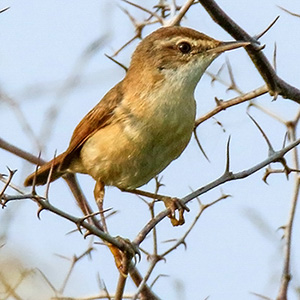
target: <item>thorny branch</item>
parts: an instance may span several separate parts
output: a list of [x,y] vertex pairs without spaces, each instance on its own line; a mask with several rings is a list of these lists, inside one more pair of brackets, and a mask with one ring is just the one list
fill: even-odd
[[[285,247],[284,254],[284,263],[281,280],[281,283],[278,295],[276,299],[279,300],[284,300],[288,299],[287,294],[288,296],[288,287],[292,276],[291,273],[291,262],[292,240],[292,236],[293,228],[299,196],[300,178],[299,173],[295,173],[294,178],[294,189],[292,197],[291,207],[290,212],[286,226],[284,226]],[[297,122],[292,122],[288,124],[288,129],[289,137],[291,141],[295,141],[296,137],[295,130],[296,130]],[[292,152],[293,156],[293,168],[299,170],[298,151],[295,147]]]
[[[229,181],[245,178],[270,164],[270,163],[280,161],[287,152],[299,145],[300,139],[299,139],[282,149],[271,154],[267,159],[248,169],[240,172],[234,173],[227,171],[217,179],[210,183],[200,188],[180,200],[185,204],[186,204],[197,197]],[[74,223],[78,226],[86,229],[88,232],[97,236],[112,244],[121,250],[128,250],[124,244],[115,239],[108,234],[105,233],[81,218],[75,217],[55,207],[43,198],[33,194],[28,194],[26,195],[18,195],[12,196],[4,195],[2,196],[3,204],[4,205],[10,201],[14,200],[31,199],[37,203],[40,207],[40,210],[46,209]],[[134,240],[134,244],[139,245],[144,240],[147,235],[154,227],[158,223],[170,213],[169,208],[160,213],[143,228]]]
[[233,37],[237,40],[248,41],[252,43],[244,48],[246,51],[264,80],[268,86],[269,92],[272,96],[273,95],[276,99],[277,95],[281,95],[282,97],[290,99],[300,104],[300,90],[290,85],[280,78],[276,73],[274,69],[266,57],[261,50],[261,47],[257,44],[257,40],[252,37],[245,31],[226,14],[217,4],[214,0],[199,0],[199,2],[206,10],[210,14],[211,18]]
[[[258,171],[273,162],[276,162],[282,158],[283,158],[286,153],[295,147],[300,144],[300,139],[299,139],[282,149],[272,154],[268,158],[254,166],[246,170],[235,173],[230,172],[226,172],[217,179],[206,185],[200,188],[181,199],[184,204],[186,204],[195,198],[229,181],[242,179],[247,177]],[[169,215],[170,211],[171,210],[167,209],[158,214],[155,218],[148,222],[135,238],[133,242],[134,244],[139,245],[145,238],[152,229],[155,226],[164,218]]]
[[[27,199],[31,199],[36,202],[37,202],[40,208],[38,212],[38,216],[43,209],[46,209],[66,219],[75,223],[78,229],[85,228],[89,234],[93,234],[98,237],[115,246],[122,251],[128,252],[129,245],[124,244],[123,242],[103,232],[101,225],[95,220],[91,209],[80,187],[74,174],[67,174],[64,178],[84,215],[83,219],[68,214],[51,205],[44,197],[37,196],[34,189],[32,194],[22,194],[18,196],[8,196],[3,194],[2,200],[0,197],[0,203],[3,207],[7,201]],[[19,148],[8,143],[0,138],[0,148],[10,152],[34,164],[39,165],[45,163],[45,161]],[[143,278],[133,263],[130,263],[129,268],[129,272],[132,279],[138,287],[143,279]],[[141,299],[145,299],[154,300],[158,299],[151,291],[148,286],[144,285],[140,295]],[[89,230],[89,228],[95,228],[95,232]],[[84,226],[89,223],[88,227]],[[89,218],[85,217],[89,215]],[[121,248],[119,246],[123,244]],[[96,232],[98,232],[98,236]]]
[[[281,150],[273,153],[270,157],[253,167],[238,173],[233,173],[228,170],[221,176],[218,179],[188,195],[181,200],[185,203],[187,203],[193,199],[206,192],[229,181],[244,178],[250,175],[271,163],[280,160],[289,151],[295,147],[300,143],[300,138]],[[8,201],[24,199],[31,199],[40,205],[40,210],[46,209],[72,222],[78,226],[86,229],[89,233],[99,237],[107,241],[126,252],[123,243],[118,243],[118,240],[105,233],[94,226],[85,221],[82,221],[82,218],[75,217],[64,212],[50,204],[48,201],[36,195],[28,194],[30,195],[10,196],[3,195],[3,201],[2,205],[6,205]],[[153,229],[155,225],[168,215],[169,211],[167,210],[161,212],[142,229],[134,241],[137,246],[143,241],[149,232]],[[182,239],[172,248],[160,256],[163,257],[178,246],[183,241]],[[149,276],[146,276],[142,282],[140,288],[142,288]],[[200,212],[196,219],[198,219],[202,213],[204,209],[209,206],[204,206]],[[153,261],[150,270],[154,268],[154,263]],[[190,233],[188,230],[186,234]],[[225,198],[223,197],[219,199]]]
[[149,256],[150,262],[147,272],[144,277],[144,278],[133,297],[132,296],[132,300],[136,300],[138,296],[140,291],[147,282],[155,267],[158,262],[165,259],[166,256],[176,249],[181,245],[184,245],[186,249],[186,244],[185,240],[197,223],[200,217],[206,209],[210,207],[220,201],[230,196],[228,195],[223,195],[216,200],[208,204],[202,204],[198,199],[199,205],[200,203],[200,208],[198,213],[189,227],[186,231],[181,238],[177,239],[177,240],[174,245],[161,254],[155,253],[154,254]]
[[260,96],[268,92],[267,87],[263,86],[261,87],[237,97],[226,101],[221,101],[217,99],[216,98],[216,103],[217,103],[216,107],[209,112],[199,118],[195,121],[195,127],[197,127],[206,120],[207,120],[222,111],[227,109],[228,108],[239,104]]
[[[259,46],[249,45],[246,50],[264,79],[267,85],[257,89],[248,93],[227,101],[221,101],[216,99],[217,104],[216,108],[197,120],[195,125],[196,127],[201,123],[216,114],[230,107],[252,99],[268,92],[276,97],[279,94],[300,104],[300,91],[289,85],[276,75],[275,71],[262,52]],[[104,236],[101,228],[97,227],[97,223],[91,223],[82,218],[71,216],[53,206],[44,198],[33,193],[19,196],[7,196],[5,192],[14,174],[10,172],[10,175],[5,186],[0,193],[1,203],[4,207],[9,201],[15,200],[30,199],[36,202],[40,208],[38,213],[46,209],[72,222],[81,229],[86,229],[89,234],[93,234],[101,238],[110,242],[120,249],[125,252],[129,250],[124,243],[118,244],[118,240],[108,235]],[[236,180],[247,177],[273,162],[281,161],[286,153],[292,149],[298,157],[296,147],[300,142],[296,139],[294,134],[291,144],[276,152],[271,153],[267,159],[249,169],[236,173],[232,173],[229,169],[229,153],[227,153],[227,167],[224,174],[214,181],[181,199],[182,203],[187,203],[192,200],[214,188],[232,180]],[[139,287],[134,296],[127,296],[131,299],[136,299],[141,295],[141,299],[157,299],[156,296],[151,294],[146,284],[158,261],[182,244],[204,210],[227,196],[225,195],[208,205],[200,205],[200,210],[194,221],[183,237],[177,241],[174,245],[162,254],[158,256],[156,236],[154,239],[154,254],[151,258],[151,262],[147,273],[143,279],[138,272],[132,274],[135,267],[129,263],[128,257],[124,256],[125,264],[129,269],[124,271],[129,271],[135,282],[139,282]],[[290,260],[292,227],[294,218],[300,183],[298,173],[295,176],[295,189],[293,202],[289,220],[285,228],[286,245],[285,260],[281,286],[277,300],[285,300],[290,279]],[[229,18],[217,5],[213,0],[199,0],[215,21],[217,22],[234,37],[240,40],[253,41],[257,44],[257,37],[251,37]],[[181,7],[177,7],[174,2],[173,12],[174,16],[171,20],[167,22],[156,14],[147,10],[151,16],[140,28],[140,32],[133,39],[140,37],[143,26],[154,23],[150,18],[155,18],[160,22],[169,25],[178,25],[188,10],[196,2],[189,0]],[[155,230],[155,225],[168,215],[169,211],[165,210],[155,216],[152,209],[152,220],[142,229],[134,240],[134,244],[140,245],[151,230]],[[68,175],[65,179],[76,197],[82,199],[77,201],[86,203],[81,208],[85,215],[91,214],[91,210],[88,205],[73,175]],[[7,143],[0,138],[0,147],[36,164],[42,164],[42,160]],[[128,298],[123,293],[126,280],[125,274],[120,274],[119,285],[116,295],[110,295],[117,299]],[[143,298],[143,291],[147,288],[150,295]],[[295,168],[292,170],[298,170],[298,163],[295,158]],[[167,7],[161,7],[157,6],[159,10],[165,11]],[[67,299],[62,297],[56,297],[52,299]],[[135,26],[140,26],[141,24],[134,22]],[[103,298],[108,298],[107,293]],[[0,11],[0,13],[6,10],[7,8]],[[92,297],[87,299],[97,299]],[[98,299],[102,298],[99,294]],[[142,7],[134,5],[141,9]],[[291,135],[296,132],[292,131]],[[129,1],[124,1],[131,4]]]

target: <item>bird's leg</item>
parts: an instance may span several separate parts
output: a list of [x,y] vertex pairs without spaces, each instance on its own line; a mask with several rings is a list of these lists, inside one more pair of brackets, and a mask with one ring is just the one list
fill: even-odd
[[[103,227],[104,232],[108,233],[106,222],[104,214],[103,203],[104,201],[105,187],[104,183],[100,181],[97,181],[94,190],[94,197],[100,213],[101,222]],[[123,266],[123,258],[125,254],[120,250],[116,247],[110,243],[104,241],[105,245],[107,245],[109,248],[114,257],[116,265],[121,274],[125,274],[123,270],[126,269],[126,266]],[[133,256],[137,255],[140,256],[140,253],[136,246],[132,245],[130,241],[126,239],[120,238],[122,237],[117,237],[117,239],[127,245],[130,250],[130,254]]]
[[103,231],[106,232],[108,232],[105,219],[103,206],[105,190],[105,186],[102,181],[97,181],[94,190],[94,194],[95,200],[99,210],[101,221],[103,227]]
[[[167,209],[170,209],[170,213],[169,217],[173,226],[177,226],[182,225],[185,223],[184,216],[184,210],[189,211],[191,210],[179,199],[174,197],[166,196],[149,192],[138,190],[137,189],[129,190],[123,189],[122,191],[131,193],[163,201]],[[177,210],[179,211],[179,215],[178,219],[176,218],[175,213],[176,209]]]
[[[94,194],[95,200],[99,210],[101,221],[103,228],[104,232],[108,233],[104,212],[103,206],[105,190],[105,186],[102,181],[97,181],[94,190]],[[108,246],[114,257],[117,268],[120,270],[121,267],[122,257],[120,250],[111,244],[107,242],[104,243]]]

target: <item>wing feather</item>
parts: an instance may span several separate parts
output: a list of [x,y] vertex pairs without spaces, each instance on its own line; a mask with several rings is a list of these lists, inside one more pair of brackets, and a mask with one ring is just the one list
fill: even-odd
[[79,155],[80,150],[83,145],[95,132],[111,123],[113,119],[115,109],[123,99],[122,80],[106,94],[102,99],[81,121],[77,126],[74,131],[72,136],[70,142],[68,149],[64,152],[64,157],[60,166],[60,170],[62,171],[66,170],[69,166],[74,156]]

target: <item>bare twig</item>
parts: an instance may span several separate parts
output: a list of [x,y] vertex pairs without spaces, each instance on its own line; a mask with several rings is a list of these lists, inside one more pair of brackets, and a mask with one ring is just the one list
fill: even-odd
[[277,114],[268,109],[267,109],[263,106],[259,104],[255,101],[251,101],[249,104],[249,108],[254,107],[263,112],[269,116],[283,124],[286,124],[287,122]]
[[[19,187],[14,184],[10,181],[9,183],[9,187],[14,190],[20,194],[24,194],[24,191]],[[6,185],[8,181],[8,177],[7,179],[5,174],[0,174],[0,181],[1,181]]]
[[38,164],[46,163],[46,161],[41,160],[43,159],[37,159],[39,158],[35,156],[30,153],[23,150],[5,141],[1,138],[0,139],[0,148],[5,150],[11,153],[28,161],[32,163],[37,165]]
[[194,4],[195,0],[188,0],[181,8],[178,14],[173,18],[165,25],[170,26],[176,26],[180,25],[180,22],[182,19],[186,14],[190,7]]
[[90,233],[113,245],[122,251],[126,251],[130,252],[131,250],[126,243],[122,243],[122,242],[99,229],[95,226],[92,225],[88,222],[84,220],[83,222],[81,217],[76,217],[65,212],[54,206],[49,202],[44,199],[44,198],[37,195],[29,194],[23,195],[15,195],[11,196],[5,195],[2,197],[4,207],[9,201],[20,200],[30,199],[38,204],[41,210],[47,210],[59,216],[72,222],[77,226],[79,226],[85,229]]
[[299,17],[300,19],[300,14],[295,13],[288,10],[287,9],[280,6],[278,6],[280,9],[284,11],[293,16]]
[[78,256],[74,255],[71,260],[71,264],[69,269],[60,289],[59,288],[59,293],[61,294],[63,293],[65,289],[76,264],[79,261],[85,257],[91,254],[91,253],[94,249],[93,247],[89,246],[87,250],[85,250],[82,254]]
[[228,71],[228,72],[230,79],[231,82],[228,88],[227,87],[227,91],[232,90],[236,91],[240,91],[240,90],[237,85],[234,78],[233,71],[229,60],[226,56],[226,63]]
[[119,278],[117,287],[114,300],[122,300],[125,287],[125,284],[128,276],[129,268],[132,257],[130,253],[128,252],[124,252],[123,254],[122,265],[122,272],[119,273]]
[[41,144],[40,142],[34,133],[23,112],[19,104],[11,97],[6,94],[3,90],[4,89],[0,89],[0,99],[5,103],[10,106],[20,124],[21,125],[24,132],[39,150],[41,148]]
[[1,192],[0,193],[0,202],[1,204],[1,199],[4,194],[4,193],[6,190],[10,185],[10,183],[16,171],[17,170],[10,170],[8,167],[9,174],[8,178]]
[[162,18],[154,12],[151,11],[141,6],[127,0],[122,0],[122,1],[131,5],[135,7],[140,9],[141,10],[146,12],[157,19],[162,26],[164,23],[164,22],[163,18]]
[[185,240],[197,223],[197,222],[205,210],[210,207],[214,205],[220,201],[229,197],[231,196],[229,195],[221,195],[219,198],[212,202],[208,204],[201,204],[200,200],[198,200],[200,205],[200,208],[198,213],[190,226],[181,238],[177,240],[175,244],[160,255],[160,257],[164,257],[169,254],[178,247],[178,246],[182,244],[186,246]]
[[132,297],[132,300],[136,300],[144,287],[146,284],[155,267],[157,263],[160,259],[158,256],[155,256],[151,257],[151,262],[147,271],[136,292]]
[[262,86],[262,87],[256,89],[252,91],[227,101],[218,101],[218,105],[212,110],[196,120],[195,123],[195,127],[199,126],[200,124],[206,120],[207,120],[221,111],[222,111],[232,106],[248,101],[252,99],[260,96],[267,93],[268,91],[267,87],[266,86]]
[[[291,256],[292,238],[292,234],[295,216],[299,195],[300,177],[298,173],[295,173],[294,178],[294,189],[289,217],[288,216],[288,221],[285,227],[285,241],[284,260],[284,264],[279,292],[276,299],[279,300],[287,300],[288,298],[287,293],[288,295],[288,289],[289,283],[291,279],[291,270],[290,272],[291,264]],[[292,154],[293,154],[294,168],[299,170],[299,166],[298,153],[297,148],[294,148]],[[296,140],[295,131],[295,127],[297,123],[294,123],[292,127],[291,123],[288,128],[291,141],[293,142]]]

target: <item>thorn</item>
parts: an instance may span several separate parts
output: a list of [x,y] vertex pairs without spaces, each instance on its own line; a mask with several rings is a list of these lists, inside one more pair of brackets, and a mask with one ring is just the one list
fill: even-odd
[[13,170],[12,170],[7,166],[6,166],[10,174],[10,178],[11,177],[17,172],[17,169]]
[[139,38],[141,39],[142,38],[138,35],[140,34],[136,34],[135,36],[128,41],[111,56],[116,56],[126,47],[136,39]]
[[288,130],[285,134],[283,142],[282,148],[285,148],[289,133]]
[[271,144],[271,143],[267,137],[265,133],[255,119],[248,113],[247,114],[249,117],[257,127],[263,136],[269,148],[269,156],[275,153],[275,152]]
[[141,259],[141,253],[139,249],[138,245],[137,245],[133,243],[129,240],[121,237],[119,236],[115,237],[117,241],[119,241],[122,245],[123,249],[118,249],[120,250],[124,252],[124,251],[128,253],[132,258],[133,256],[136,262],[136,256],[137,256],[139,260],[138,260],[140,263]]
[[269,178],[270,173],[268,169],[265,169],[265,173],[263,177],[262,176],[262,180],[263,180],[265,184],[269,185],[267,181],[268,176]]
[[115,63],[119,66],[123,68],[125,71],[126,73],[128,69],[126,66],[119,62],[115,59],[107,54],[104,54],[106,57]]
[[[9,174],[8,178],[2,190],[1,192],[0,190],[0,199],[4,199],[4,194],[7,188],[9,187],[13,177],[17,170],[11,170],[7,165],[7,167]],[[8,201],[4,201],[2,205],[3,208],[7,202]]]
[[221,103],[224,101],[216,97],[214,97],[214,101],[215,100],[217,106],[221,106]]
[[0,203],[3,210],[5,208],[8,201],[5,196],[5,195],[4,193],[1,197],[1,202]]
[[38,158],[38,162],[35,168],[35,173],[33,179],[32,185],[32,189],[31,194],[33,195],[37,195],[36,190],[36,181],[37,177],[38,169],[41,164],[40,165],[41,155],[41,151],[39,151]]
[[47,180],[46,184],[45,197],[46,201],[48,201],[49,190],[52,176],[55,162],[57,152],[55,149],[54,155],[50,169]]
[[230,134],[227,142],[226,151],[226,166],[224,174],[225,172],[225,174],[231,172],[229,171],[230,169],[230,144],[231,136]]
[[108,209],[101,211],[102,212],[99,211],[86,215],[83,217],[78,219],[76,223],[76,225],[78,229],[78,230],[82,235],[83,233],[81,227],[83,222],[89,218],[91,218],[102,213],[104,213],[108,211],[112,210],[112,208],[108,208]]
[[209,72],[206,73],[211,77],[211,84],[213,84],[217,79],[225,66],[225,64],[223,63],[215,75],[211,73],[207,73]]
[[80,234],[84,235],[83,234],[81,227],[82,222],[80,219],[79,221],[75,223],[77,228],[80,233]]
[[289,178],[289,174],[291,173],[291,170],[288,166],[285,158],[283,157],[279,159],[278,162],[282,164],[284,169],[284,172],[288,181]]
[[[77,232],[80,231],[76,228],[77,229],[73,229],[65,233],[67,234],[64,235],[69,235],[75,233],[73,232]],[[75,224],[77,225],[76,222]]]
[[1,13],[9,9],[11,7],[8,7],[1,9],[0,12]]
[[85,239],[90,235],[92,234],[88,229],[84,235],[84,239]]
[[259,40],[265,33],[271,29],[272,26],[273,28],[273,25],[277,22],[280,17],[279,15],[278,15],[265,30],[261,33],[257,35],[256,34],[253,38],[256,40]]
[[41,215],[40,217],[41,212],[46,208],[42,207],[39,203],[39,207],[37,212],[37,216],[40,221],[41,219]]
[[276,74],[277,72],[277,45],[275,41],[274,46],[273,61],[273,66]]
[[276,101],[278,97],[279,93],[277,90],[275,91],[274,91],[272,95],[273,97],[272,101]]
[[201,145],[196,132],[196,128],[194,128],[194,136],[197,144],[200,150],[208,162],[210,162],[210,161],[203,148],[202,145]]
[[260,46],[255,48],[257,50],[255,51],[260,51],[264,49],[265,49],[266,45],[264,44]]
[[156,192],[157,194],[160,188],[165,186],[166,185],[162,183],[163,177],[162,175],[159,179],[158,175],[156,175],[154,179],[155,179],[156,187]]
[[231,65],[229,60],[226,56],[226,63],[227,67],[230,80],[231,84],[230,85],[227,89],[227,91],[234,90],[239,90],[236,84],[233,73]]
[[[217,125],[219,125],[222,129],[223,133],[224,132],[225,134],[226,130],[221,122],[219,121],[214,117],[211,118],[214,119]],[[220,103],[222,103],[221,101]]]
[[184,244],[183,245],[185,249],[186,251],[187,249],[187,245],[185,241],[186,240],[182,240],[180,244]]
[[286,225],[281,225],[283,226],[278,227],[276,231],[282,230],[286,230]]

